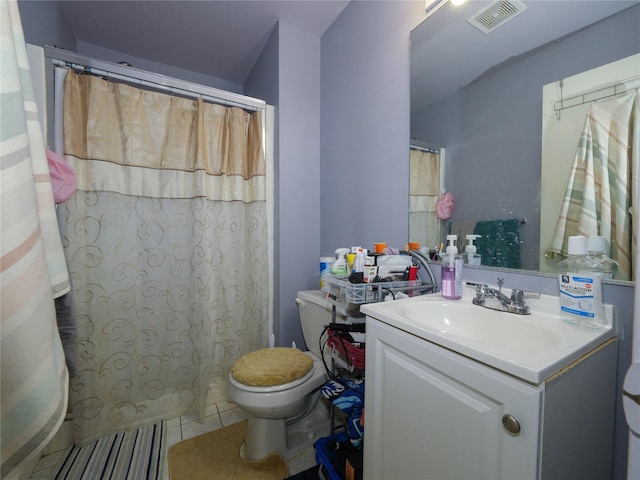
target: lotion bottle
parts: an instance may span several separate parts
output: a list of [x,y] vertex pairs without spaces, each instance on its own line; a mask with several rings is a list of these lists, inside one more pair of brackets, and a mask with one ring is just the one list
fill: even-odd
[[598,265],[587,257],[587,238],[583,236],[570,236],[568,240],[568,257],[557,264],[560,298],[560,316],[562,320],[572,324],[591,329],[598,329],[606,326],[606,320],[604,314],[601,274],[597,271]]
[[448,245],[445,253],[442,258],[441,270],[442,296],[447,299],[456,300],[462,298],[462,275],[463,259],[454,243],[457,239],[457,235],[447,235],[447,239]]
[[466,237],[468,243],[465,247],[465,253],[463,257],[465,264],[472,265],[481,266],[481,255],[477,253],[477,248],[473,243],[476,238],[481,238],[480,235],[471,234],[467,234]]

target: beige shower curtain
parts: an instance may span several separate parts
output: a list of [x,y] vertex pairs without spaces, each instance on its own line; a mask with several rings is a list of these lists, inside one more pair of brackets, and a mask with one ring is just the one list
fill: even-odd
[[261,114],[145,90],[70,71],[65,80],[64,107],[64,153],[78,177],[78,192],[66,205],[65,250],[71,273],[78,320],[78,374],[72,381],[71,399],[78,444],[86,443],[103,435],[194,410],[204,417],[210,386],[225,383],[228,367],[242,354],[268,345],[270,308],[265,163],[263,150]]
[[440,193],[440,154],[412,147],[410,151],[409,210],[409,241],[419,242],[422,246],[432,248],[440,243],[440,223],[436,216],[436,206]]

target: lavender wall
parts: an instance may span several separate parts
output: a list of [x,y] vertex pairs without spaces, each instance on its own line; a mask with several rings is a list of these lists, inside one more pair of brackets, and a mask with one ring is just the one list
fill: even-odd
[[77,41],[77,53],[85,56],[115,63],[122,61],[126,61],[136,68],[203,85],[231,92],[243,94],[243,86],[239,84],[215,77],[184,69],[152,61],[131,55],[81,41]]
[[[278,118],[279,106],[279,29],[277,25],[271,33],[266,44],[248,76],[244,86],[246,95],[262,99],[275,108],[274,131],[279,132],[279,122]],[[277,134],[272,140],[273,144],[274,160],[274,223],[278,226],[280,217],[279,212],[279,167],[278,163],[279,153],[279,138]],[[280,303],[277,292],[281,280],[279,268],[274,268],[273,275],[275,296],[274,300],[273,313],[274,322],[273,327],[273,333],[278,340],[281,334],[280,309]],[[279,249],[274,247],[274,265],[279,265],[280,260]],[[279,245],[279,228],[273,232],[275,246]]]
[[297,346],[304,346],[297,305],[295,301],[297,290],[319,289],[319,269],[317,252],[320,244],[320,190],[318,181],[320,166],[320,39],[291,25],[280,21],[244,85],[246,94],[264,99],[276,108],[275,179],[275,222],[277,226],[275,234],[275,266],[274,332],[277,345],[286,346],[295,341]]
[[319,289],[319,262],[317,253],[320,245],[320,186],[318,180],[320,169],[320,38],[280,21],[279,52],[279,103],[277,113],[279,125],[278,132],[279,154],[277,195],[279,199],[277,227],[280,235],[276,247],[279,257],[277,264],[280,279],[276,285],[276,307],[280,324],[277,340],[280,345],[290,345],[294,339],[299,346],[304,345],[295,298],[298,290]]
[[404,246],[408,239],[409,77],[409,32],[424,16],[424,2],[380,1],[359,1],[350,3],[322,38],[322,65],[321,80],[322,102],[320,187],[321,191],[321,254],[329,254],[339,247],[359,245],[371,248],[374,242],[385,241],[391,246]]
[[77,42],[58,6],[60,2],[53,0],[42,1],[32,0],[19,0],[18,3],[24,33],[26,42],[34,45],[43,46],[54,46],[71,51],[76,51]]

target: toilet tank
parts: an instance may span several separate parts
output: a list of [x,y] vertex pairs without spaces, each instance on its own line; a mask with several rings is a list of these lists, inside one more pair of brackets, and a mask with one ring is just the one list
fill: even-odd
[[[324,329],[324,326],[332,322],[332,305],[327,299],[325,293],[319,290],[298,291],[296,301],[298,305],[300,319],[303,335],[307,349],[320,358],[321,356],[319,341]],[[347,312],[344,308],[336,307],[336,323],[361,323],[365,321],[364,315]]]

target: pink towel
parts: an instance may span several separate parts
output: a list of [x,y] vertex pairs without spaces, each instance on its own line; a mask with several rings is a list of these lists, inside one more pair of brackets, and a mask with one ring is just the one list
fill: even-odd
[[72,167],[61,157],[47,147],[46,151],[55,203],[57,204],[66,202],[76,190],[76,174]]
[[447,192],[437,201],[436,206],[436,210],[437,218],[441,220],[446,220],[450,218],[452,214],[454,209],[454,205],[453,196],[451,193]]

